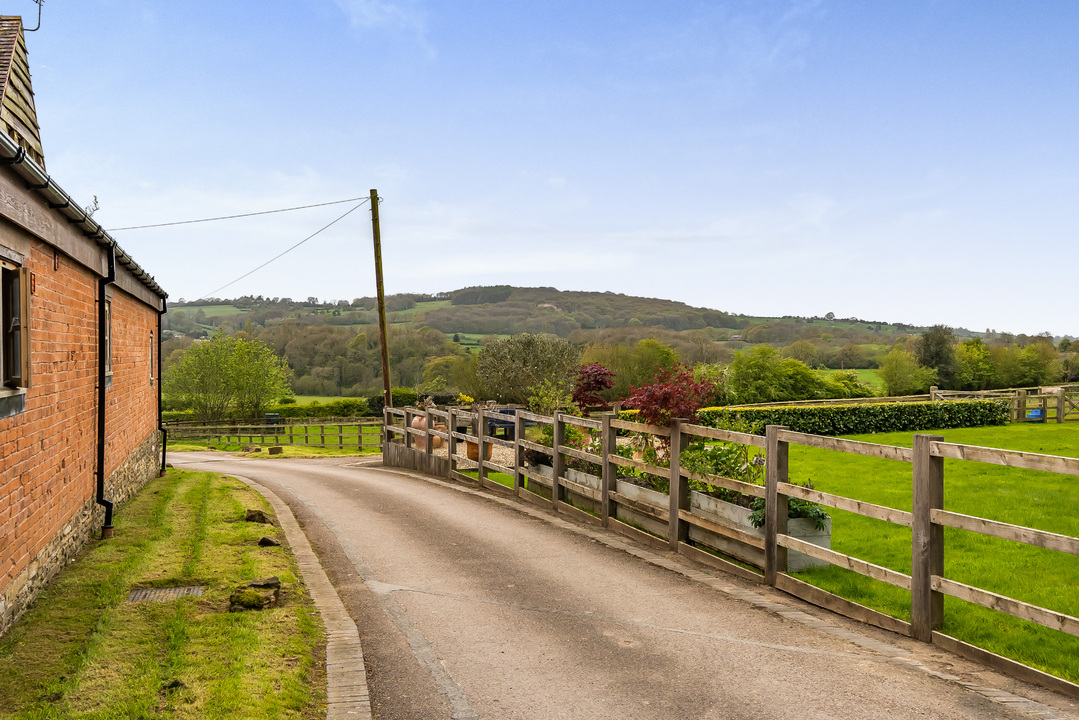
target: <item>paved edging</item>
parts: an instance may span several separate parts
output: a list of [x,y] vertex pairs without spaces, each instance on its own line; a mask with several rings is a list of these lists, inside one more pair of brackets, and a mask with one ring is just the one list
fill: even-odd
[[271,490],[247,478],[228,473],[261,494],[272,506],[296,560],[302,577],[322,619],[327,636],[326,662],[327,682],[327,720],[372,720],[372,714],[363,655],[357,627],[348,613],[288,505]]

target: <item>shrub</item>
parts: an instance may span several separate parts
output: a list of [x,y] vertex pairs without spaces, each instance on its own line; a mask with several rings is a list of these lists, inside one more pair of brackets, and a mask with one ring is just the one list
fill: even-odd
[[714,391],[714,384],[708,381],[698,382],[694,377],[692,370],[682,365],[677,365],[672,368],[662,370],[651,384],[634,389],[630,397],[624,405],[628,408],[638,410],[641,421],[652,425],[669,426],[675,418],[695,419],[702,404]]
[[572,402],[578,406],[584,416],[588,417],[588,407],[598,407],[604,410],[609,409],[610,405],[599,393],[613,387],[613,381],[614,373],[599,363],[594,362],[580,366],[572,393]]
[[778,406],[762,408],[705,408],[698,413],[700,425],[719,428],[730,428],[739,422],[744,422],[754,434],[764,435],[766,425],[785,425],[792,431],[828,436],[998,425],[1006,424],[1010,414],[1007,400],[957,400],[907,403],[871,403],[852,405],[803,406]]

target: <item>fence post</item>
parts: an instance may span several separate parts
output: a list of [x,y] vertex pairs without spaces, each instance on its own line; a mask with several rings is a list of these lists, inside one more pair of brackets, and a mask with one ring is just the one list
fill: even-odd
[[932,632],[941,625],[943,614],[943,595],[932,590],[930,578],[934,575],[942,576],[944,571],[943,527],[931,522],[931,509],[943,509],[944,481],[944,467],[943,458],[930,455],[930,444],[935,441],[944,441],[942,436],[915,434],[913,448],[913,496],[911,609],[912,631],[915,638],[925,642],[932,642]]
[[425,454],[429,456],[433,453],[433,436],[431,433],[433,426],[433,420],[429,408],[425,408],[425,425],[426,431],[424,449]]
[[617,491],[617,466],[610,461],[610,456],[617,454],[617,431],[611,424],[612,419],[617,417],[616,413],[604,413],[602,417],[602,458],[601,491],[601,517],[604,527],[608,527],[613,508],[609,493]]
[[1064,387],[1058,387],[1055,390],[1057,396],[1056,403],[1057,408],[1056,413],[1056,423],[1065,423],[1066,408],[1065,389]]
[[[389,428],[390,416],[388,411],[384,406],[383,411],[383,424],[380,430],[380,435],[382,439],[382,452],[384,461],[388,451],[388,447],[390,443],[390,433]],[[305,423],[304,428],[304,445],[307,446],[308,442],[308,433],[307,426]]]
[[779,440],[778,435],[780,430],[787,430],[786,426],[769,425],[766,429],[766,506],[765,529],[765,580],[767,584],[775,586],[778,573],[787,571],[787,549],[778,545],[777,535],[787,533],[788,521],[788,497],[778,492],[778,484],[788,482],[788,444]]
[[482,480],[486,478],[486,469],[483,464],[486,452],[486,443],[484,439],[486,435],[486,423],[485,410],[479,407],[477,417],[476,432],[478,452],[477,459],[478,464],[477,481],[482,487]]
[[410,432],[411,428],[411,422],[413,417],[411,408],[407,407],[404,410],[405,448],[413,448],[413,437]]
[[559,452],[559,448],[564,444],[565,425],[561,418],[562,414],[556,410],[553,414],[552,480],[552,506],[553,512],[558,513],[558,506],[561,496],[561,490],[560,479],[565,471],[565,463],[564,456]]
[[457,471],[457,462],[455,458],[457,454],[457,439],[454,434],[457,429],[457,408],[452,406],[449,410],[448,427],[448,431],[449,437],[447,443],[447,449],[451,472]]
[[929,390],[930,398],[931,401],[934,401],[938,399],[937,395],[938,391],[938,386],[931,386]]
[[525,425],[523,416],[518,411],[515,412],[514,429],[515,446],[514,451],[514,477],[513,484],[514,494],[519,497],[521,496],[522,480],[521,470],[523,463],[523,447],[521,444],[525,431]]
[[688,541],[688,533],[689,525],[680,518],[680,511],[690,509],[690,500],[688,479],[681,475],[680,466],[680,455],[682,450],[687,444],[687,437],[682,432],[683,421],[676,418],[670,427],[669,464],[670,469],[669,480],[669,522],[668,537],[671,550],[677,552],[679,548],[679,543]]

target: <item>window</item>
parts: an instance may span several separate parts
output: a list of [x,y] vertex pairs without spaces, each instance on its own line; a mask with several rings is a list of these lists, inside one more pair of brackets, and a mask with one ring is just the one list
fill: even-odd
[[155,377],[154,372],[155,368],[154,363],[155,350],[154,341],[154,332],[150,330],[149,341],[149,351],[148,355],[149,359],[149,371],[150,385],[153,386]]
[[29,289],[29,273],[26,269],[6,260],[0,260],[0,336],[0,379],[4,388],[24,388],[29,387]]
[[111,359],[112,351],[112,345],[111,320],[112,316],[111,303],[111,298],[107,298],[105,302],[104,311],[105,311],[103,332],[104,336],[104,349],[105,371],[106,376],[112,376],[112,371]]

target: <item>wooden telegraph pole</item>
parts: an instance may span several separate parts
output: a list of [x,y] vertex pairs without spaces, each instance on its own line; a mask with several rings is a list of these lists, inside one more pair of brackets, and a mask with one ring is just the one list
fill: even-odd
[[385,301],[381,254],[381,248],[378,205],[379,200],[376,189],[371,189],[370,196],[373,230],[373,237],[377,294],[377,306],[379,318],[379,325],[382,369],[384,390],[384,407],[392,407],[392,399],[389,369]]

